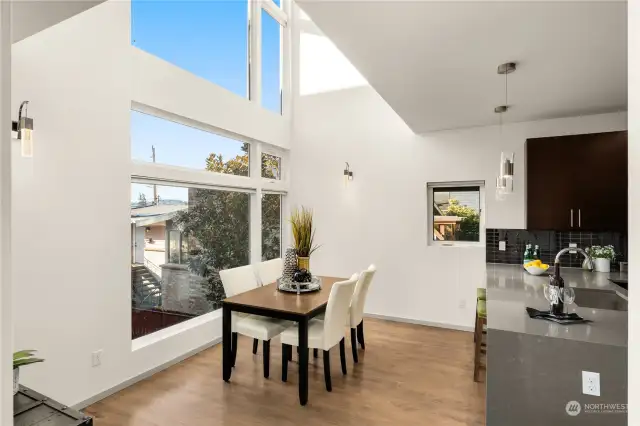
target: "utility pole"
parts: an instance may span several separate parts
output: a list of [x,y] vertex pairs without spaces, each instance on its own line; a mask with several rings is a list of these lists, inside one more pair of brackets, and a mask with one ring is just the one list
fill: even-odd
[[[159,203],[157,191],[157,185],[154,184],[153,187],[153,203],[156,205],[160,204]],[[156,161],[156,154],[155,147],[156,146],[152,145],[152,161],[155,165]]]

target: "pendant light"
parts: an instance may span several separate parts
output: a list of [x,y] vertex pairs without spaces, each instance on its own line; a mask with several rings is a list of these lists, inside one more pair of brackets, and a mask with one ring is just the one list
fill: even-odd
[[[505,195],[509,194],[513,192],[514,162],[515,153],[511,152],[501,152],[501,155],[499,167],[499,174],[496,180],[496,197],[499,199],[503,199]],[[508,100],[508,75],[516,70],[516,64],[513,62],[507,62],[498,66],[497,73],[505,76],[505,104],[494,108],[494,112],[499,114],[500,120],[499,128],[500,130],[500,142],[502,143],[503,118],[502,114],[508,111],[509,107]]]

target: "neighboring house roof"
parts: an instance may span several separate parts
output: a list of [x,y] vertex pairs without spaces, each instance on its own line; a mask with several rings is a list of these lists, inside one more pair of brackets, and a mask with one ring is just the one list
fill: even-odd
[[463,218],[462,217],[454,216],[434,216],[434,224],[454,224],[463,220]]
[[146,226],[155,223],[170,220],[178,213],[176,212],[187,209],[189,205],[162,204],[144,207],[131,209],[131,223],[135,223],[138,226]]

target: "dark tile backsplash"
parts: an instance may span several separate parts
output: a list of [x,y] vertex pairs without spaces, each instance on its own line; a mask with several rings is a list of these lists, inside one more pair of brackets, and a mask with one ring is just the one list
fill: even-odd
[[[545,263],[552,265],[558,251],[565,247],[569,247],[569,243],[577,243],[578,247],[585,249],[593,245],[613,245],[619,258],[611,265],[617,269],[617,263],[626,260],[628,251],[628,241],[626,235],[618,232],[567,232],[545,231],[534,231],[519,229],[486,229],[486,262],[493,263],[522,264],[524,252],[527,243],[540,246],[541,260]],[[561,260],[561,267],[581,267],[584,258],[578,253],[574,254],[566,253]],[[506,241],[506,251],[498,251],[499,241]]]

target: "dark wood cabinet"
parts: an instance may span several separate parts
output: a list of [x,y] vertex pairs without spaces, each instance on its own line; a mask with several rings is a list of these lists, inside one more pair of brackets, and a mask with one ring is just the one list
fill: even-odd
[[526,156],[526,170],[527,228],[531,230],[588,231],[627,231],[627,187],[628,183],[627,166],[627,132],[600,133],[528,139],[525,146]]

